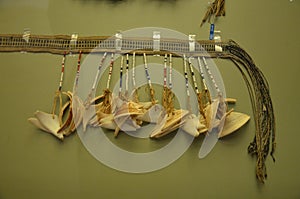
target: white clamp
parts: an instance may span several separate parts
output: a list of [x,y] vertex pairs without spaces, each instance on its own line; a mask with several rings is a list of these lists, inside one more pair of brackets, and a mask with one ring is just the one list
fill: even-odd
[[153,31],[153,51],[160,51],[160,37],[161,39],[160,33],[159,31]]
[[196,35],[190,35],[188,36],[189,42],[189,50],[190,52],[194,52],[195,50],[195,39]]
[[29,41],[30,36],[31,32],[29,28],[24,28],[24,30],[23,34],[22,39],[26,41],[27,44]]
[[[214,33],[214,41],[217,42],[221,42],[221,31],[217,30],[215,30]],[[220,52],[222,52],[223,51],[221,46],[219,45],[215,45],[215,51]]]
[[75,49],[77,44],[78,34],[79,33],[75,33],[71,34],[71,37],[69,45],[70,50],[70,54],[73,53],[71,52],[73,48],[74,49]]
[[116,51],[121,51],[122,47],[122,33],[119,32],[115,34],[115,47]]

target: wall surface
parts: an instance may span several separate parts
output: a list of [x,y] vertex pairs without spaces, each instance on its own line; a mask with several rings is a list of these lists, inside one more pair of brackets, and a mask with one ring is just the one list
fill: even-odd
[[[46,54],[16,53],[0,53],[1,120],[0,147],[0,198],[155,198],[257,198],[265,199],[286,198],[293,199],[300,198],[300,179],[299,170],[300,164],[299,149],[300,135],[297,128],[299,108],[299,61],[300,45],[299,34],[300,4],[299,0],[233,1],[227,0],[226,5],[226,17],[220,18],[216,23],[216,29],[222,30],[222,39],[234,39],[251,55],[268,80],[276,117],[277,140],[276,163],[272,162],[271,157],[267,159],[268,178],[265,184],[259,184],[255,177],[255,159],[247,154],[247,146],[253,139],[255,128],[253,119],[239,131],[219,141],[211,153],[204,159],[199,160],[197,156],[204,136],[197,138],[185,153],[171,165],[161,170],[144,174],[131,174],[114,170],[102,164],[92,157],[82,144],[77,134],[72,135],[61,142],[49,134],[44,133],[28,123],[27,118],[31,117],[36,110],[51,110],[54,92],[57,88],[60,71],[61,56]],[[169,28],[186,34],[197,33],[197,39],[207,39],[209,30],[208,23],[200,29],[199,25],[206,10],[207,1],[193,0],[161,1],[147,0],[128,0],[114,4],[109,1],[85,0],[0,0],[0,34],[13,33],[22,33],[24,28],[30,28],[33,34],[71,34],[76,31],[80,36],[105,35],[113,35],[116,31],[149,26]],[[221,60],[216,61],[226,86],[227,95],[238,99],[235,109],[253,116],[249,96],[241,75],[232,63]],[[71,91],[75,72],[77,57],[68,57],[64,88]],[[123,135],[118,138],[121,143],[130,139]]]

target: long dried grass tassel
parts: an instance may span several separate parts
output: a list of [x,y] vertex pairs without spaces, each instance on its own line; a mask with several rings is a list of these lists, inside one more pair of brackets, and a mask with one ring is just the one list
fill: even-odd
[[105,89],[104,92],[103,108],[102,112],[108,114],[110,114],[112,110],[110,109],[112,108],[111,105],[112,94],[110,90],[109,89]]
[[207,105],[211,104],[211,98],[210,93],[208,89],[206,89],[203,91],[198,93],[197,96],[198,104],[200,113],[203,117],[203,119],[204,119],[206,123],[206,127],[208,127],[210,122],[209,120],[210,119],[206,117],[206,113],[205,110],[207,106]]
[[133,94],[133,101],[137,103],[139,103],[138,89],[134,89]]
[[151,86],[150,89],[150,93],[151,101],[153,105],[156,104],[155,96],[155,92],[153,88]]
[[204,109],[205,106],[203,102],[202,92],[199,92],[197,95],[198,104],[200,113],[203,117],[207,124],[207,122],[206,115]]
[[225,16],[225,0],[214,0],[216,1],[212,2],[208,8],[208,9],[202,20],[200,27],[207,21],[210,22],[210,21],[213,16],[216,17]]
[[174,95],[170,88],[164,87],[163,92],[162,105],[166,111],[168,115],[172,114],[172,113],[174,110],[174,106],[173,101]]

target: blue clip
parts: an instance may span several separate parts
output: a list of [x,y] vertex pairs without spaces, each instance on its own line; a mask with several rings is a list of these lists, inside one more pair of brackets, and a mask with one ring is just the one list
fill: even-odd
[[213,40],[214,38],[214,28],[215,28],[214,24],[211,24],[210,29],[210,31],[209,40]]

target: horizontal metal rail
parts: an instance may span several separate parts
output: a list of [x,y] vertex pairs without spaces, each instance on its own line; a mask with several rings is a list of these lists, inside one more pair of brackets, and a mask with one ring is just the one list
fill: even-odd
[[[75,40],[72,40],[70,35],[30,35],[26,40],[22,34],[0,34],[0,52],[23,52],[42,53],[63,54],[66,52],[75,54],[79,52],[86,53],[116,52],[118,47],[116,41],[117,37],[99,36],[79,37]],[[163,54],[166,52],[171,52],[175,55],[179,55],[183,53],[195,56],[206,56],[204,55],[214,56],[218,55],[221,51],[225,50],[227,45],[230,45],[230,42],[217,42],[209,40],[204,40],[196,41],[194,50],[190,52],[189,45],[190,40],[166,39],[160,39],[160,51],[154,51],[153,46],[154,46],[154,42],[152,38],[122,38],[120,53],[129,53],[134,51],[137,54],[146,52],[149,54]],[[219,49],[215,49],[217,45]]]

